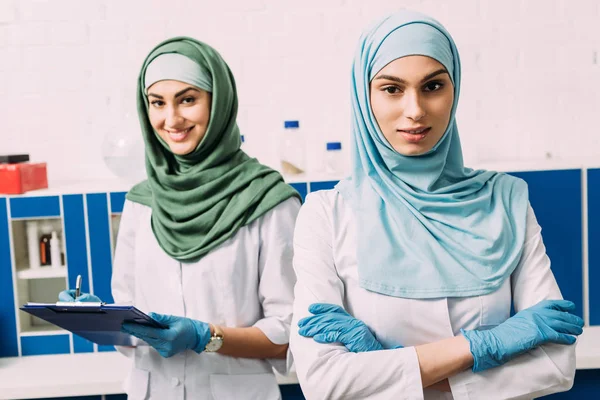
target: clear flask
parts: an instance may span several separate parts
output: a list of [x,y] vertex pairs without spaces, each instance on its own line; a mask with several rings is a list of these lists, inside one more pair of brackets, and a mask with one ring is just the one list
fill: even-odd
[[329,174],[335,175],[339,175],[343,173],[343,159],[342,146],[341,142],[326,142],[325,167],[325,172]]
[[295,120],[284,121],[284,128],[280,143],[280,161],[281,169],[284,175],[296,175],[305,172],[306,168],[305,164],[304,143],[304,138],[301,133],[299,121]]

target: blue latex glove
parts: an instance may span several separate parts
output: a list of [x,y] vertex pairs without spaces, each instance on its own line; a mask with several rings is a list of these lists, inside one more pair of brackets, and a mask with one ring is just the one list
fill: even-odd
[[75,289],[65,290],[59,293],[58,297],[60,302],[102,302],[100,298],[94,295],[87,293],[80,293],[79,297],[75,298]]
[[470,350],[474,358],[473,372],[478,372],[501,365],[518,355],[533,349],[545,343],[555,343],[569,345],[575,343],[576,339],[573,335],[580,335],[583,331],[584,321],[579,317],[570,313],[575,309],[574,303],[566,300],[545,300],[533,306],[519,312],[501,324],[488,330],[460,330],[470,344]]
[[161,356],[167,358],[184,351],[190,349],[200,354],[205,348],[210,339],[211,335],[209,324],[199,321],[183,317],[153,313],[149,313],[149,316],[158,322],[168,327],[165,329],[155,328],[135,323],[123,323],[121,330],[124,332],[143,340],[156,349]]
[[298,322],[299,330],[299,334],[306,337],[312,337],[317,343],[342,343],[350,352],[363,352],[380,350],[384,349],[364,322],[355,318],[350,315],[340,306],[332,304],[320,303],[316,303],[309,306],[309,311],[314,315],[302,319]]

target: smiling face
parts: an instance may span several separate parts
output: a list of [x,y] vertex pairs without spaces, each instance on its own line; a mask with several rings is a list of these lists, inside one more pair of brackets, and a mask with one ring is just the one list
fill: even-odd
[[425,154],[434,147],[442,137],[448,126],[450,120],[454,96],[454,90],[452,82],[448,73],[442,64],[432,58],[424,56],[407,56],[392,61],[377,73],[370,84],[370,97],[372,111],[384,136],[393,148],[400,154],[410,156]]
[[158,134],[167,144],[172,153],[178,155],[185,155],[194,151],[203,138],[207,130],[210,118],[212,95],[208,92],[183,82],[172,80],[163,80],[155,83],[148,88],[149,109],[148,114],[151,125]]

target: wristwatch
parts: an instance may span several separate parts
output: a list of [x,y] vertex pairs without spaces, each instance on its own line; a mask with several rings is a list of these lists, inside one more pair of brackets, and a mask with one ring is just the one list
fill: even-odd
[[216,325],[212,325],[213,327],[213,333],[210,338],[204,350],[206,352],[215,352],[219,350],[222,346],[223,345],[224,337],[223,333],[220,328]]

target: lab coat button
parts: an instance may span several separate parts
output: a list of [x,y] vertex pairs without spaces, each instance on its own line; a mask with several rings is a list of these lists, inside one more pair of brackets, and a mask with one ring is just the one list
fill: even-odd
[[180,381],[178,378],[175,377],[171,379],[171,383],[173,387],[175,387],[179,385]]

